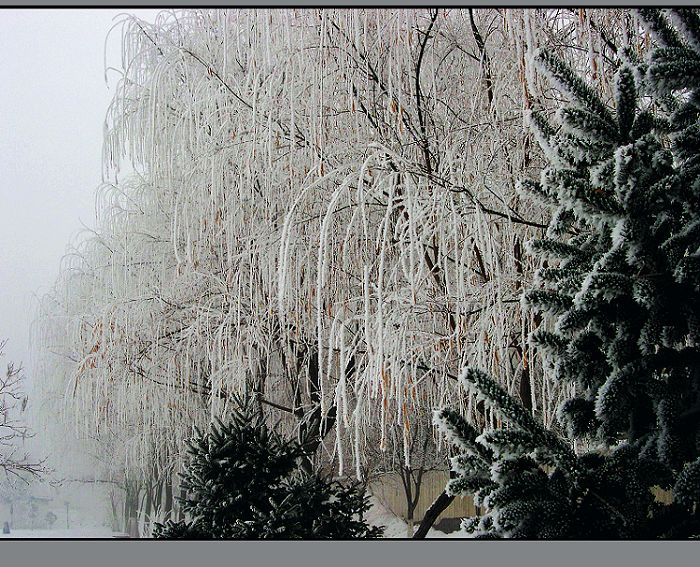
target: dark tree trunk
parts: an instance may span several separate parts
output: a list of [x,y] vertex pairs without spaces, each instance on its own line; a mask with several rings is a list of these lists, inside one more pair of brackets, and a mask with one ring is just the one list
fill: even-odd
[[310,398],[314,405],[312,410],[306,414],[301,407],[300,400],[295,401],[294,415],[301,422],[298,433],[298,439],[304,448],[305,455],[300,464],[301,469],[308,474],[313,473],[314,463],[314,457],[319,445],[335,424],[337,415],[337,409],[335,404],[331,405],[324,416],[321,409],[318,358],[317,351],[311,351],[307,363],[310,392]]
[[451,504],[455,497],[449,495],[444,490],[427,510],[421,523],[413,536],[413,539],[421,539],[425,538],[429,530],[434,524],[442,512]]
[[[183,510],[181,503],[177,508],[177,521],[183,521],[185,518],[185,514]],[[184,500],[186,498],[187,494],[185,489],[181,487],[180,490],[180,499]],[[171,490],[172,492],[172,488],[171,486]]]
[[146,533],[148,533],[148,527],[151,522],[151,518],[152,508],[154,496],[154,487],[150,484],[145,491],[145,498],[146,498],[144,514],[144,519],[146,527]]
[[169,477],[164,483],[165,487],[164,512],[170,519],[173,515],[173,490],[172,481]]
[[530,375],[528,367],[524,367],[521,376],[519,387],[519,395],[524,408],[531,412],[532,410],[532,393],[530,381]]
[[124,506],[124,532],[129,533],[129,531],[132,526],[132,520],[136,520],[138,516],[139,506],[139,497],[140,487],[138,483],[130,482],[126,481],[125,486],[126,490]]

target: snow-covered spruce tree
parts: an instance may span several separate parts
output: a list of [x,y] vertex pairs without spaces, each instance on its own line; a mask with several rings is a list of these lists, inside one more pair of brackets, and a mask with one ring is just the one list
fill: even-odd
[[154,534],[156,538],[183,539],[326,539],[375,538],[381,536],[383,529],[369,526],[362,516],[370,507],[362,485],[356,482],[346,486],[303,471],[298,464],[304,452],[303,443],[284,438],[266,424],[256,405],[247,400],[232,416],[228,424],[216,423],[207,435],[198,434],[188,445],[190,459],[182,483],[188,494],[182,501],[182,508],[190,520],[155,525]]
[[[598,93],[546,50],[537,55],[538,66],[573,102],[560,112],[560,128],[552,127],[541,114],[532,114],[532,125],[550,161],[539,182],[527,181],[521,186],[557,206],[545,238],[531,242],[531,252],[548,260],[537,276],[537,287],[524,294],[524,303],[555,320],[552,330],[536,330],[530,341],[551,360],[554,375],[568,394],[558,410],[561,431],[548,429],[484,372],[468,368],[460,380],[500,414],[502,427],[480,434],[456,412],[445,408],[436,414],[436,421],[461,451],[452,461],[457,476],[448,487],[453,493],[474,493],[486,510],[483,516],[465,520],[464,529],[482,537],[575,538],[682,538],[700,535],[697,507],[700,496],[700,356],[698,349],[700,313],[700,18],[695,10],[671,11],[671,21],[659,10],[642,10],[640,15],[659,45],[642,64],[627,56],[617,75],[613,105],[607,104]],[[657,500],[658,489],[669,491],[671,503]]]

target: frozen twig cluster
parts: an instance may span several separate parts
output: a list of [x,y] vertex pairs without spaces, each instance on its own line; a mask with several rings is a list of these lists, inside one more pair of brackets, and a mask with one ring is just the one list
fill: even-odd
[[[27,407],[28,399],[22,389],[22,369],[9,362],[4,373],[0,375],[0,470],[8,477],[25,480],[30,476],[38,475],[44,470],[43,463],[39,460],[34,459],[24,450],[23,443],[31,434],[25,422],[21,419],[20,415]],[[0,358],[4,347],[6,341],[0,341]]]

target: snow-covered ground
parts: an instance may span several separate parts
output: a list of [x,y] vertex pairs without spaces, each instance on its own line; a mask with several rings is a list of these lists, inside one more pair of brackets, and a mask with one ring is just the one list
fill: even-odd
[[[383,506],[376,497],[370,496],[370,502],[372,506],[365,516],[369,524],[376,526],[381,525],[386,527],[384,534],[384,538],[405,538],[409,537],[406,523]],[[427,538],[463,538],[467,535],[458,530],[449,534],[432,528],[428,531]],[[415,528],[419,527],[416,524]]]
[[32,530],[26,530],[22,529],[12,530],[10,534],[6,534],[0,533],[0,538],[32,539],[45,538],[70,539],[110,538],[124,534],[113,533],[110,529],[104,528],[90,528],[80,527],[73,529],[54,529]]
[[[116,533],[104,527],[100,528],[77,527],[72,529],[32,530],[24,530],[20,529],[14,530],[9,534],[0,534],[0,538],[34,539],[39,538],[78,539],[125,537],[125,534]],[[372,506],[364,518],[372,525],[380,525],[385,526],[384,538],[408,538],[407,524],[384,507],[375,496],[371,496],[370,501]],[[459,531],[448,534],[431,528],[428,533],[427,538],[457,538],[466,536]]]

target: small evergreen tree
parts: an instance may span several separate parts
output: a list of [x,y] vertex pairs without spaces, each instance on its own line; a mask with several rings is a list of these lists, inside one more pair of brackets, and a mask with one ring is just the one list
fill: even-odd
[[182,477],[182,485],[188,494],[180,503],[189,520],[154,525],[154,537],[172,539],[324,539],[375,538],[381,536],[383,528],[369,527],[362,517],[370,507],[363,488],[357,482],[347,486],[302,471],[298,465],[304,454],[303,445],[296,441],[284,439],[275,431],[268,428],[263,417],[250,402],[244,402],[228,424],[217,423],[207,435],[199,433],[188,445],[189,465]]
[[[553,374],[569,397],[558,409],[559,430],[549,430],[484,372],[470,368],[461,375],[462,383],[501,415],[505,427],[480,434],[459,414],[446,408],[436,413],[436,422],[460,451],[452,461],[456,477],[447,487],[453,494],[472,493],[487,510],[483,516],[465,520],[464,528],[478,537],[577,538],[675,538],[699,536],[700,466],[700,105],[700,18],[695,10],[671,10],[671,21],[662,11],[644,9],[639,13],[660,46],[643,63],[626,53],[617,74],[613,108],[559,59],[545,50],[537,55],[538,68],[571,97],[572,105],[561,110],[557,129],[540,113],[533,113],[531,123],[549,161],[539,181],[522,182],[522,188],[556,206],[545,238],[531,242],[530,252],[548,260],[537,274],[536,288],[524,293],[524,304],[553,318],[553,329],[536,331],[530,340],[553,364]],[[671,503],[660,502],[654,494],[659,488],[671,492]]]

